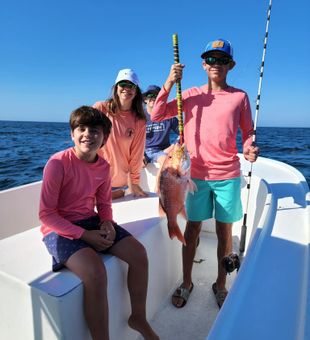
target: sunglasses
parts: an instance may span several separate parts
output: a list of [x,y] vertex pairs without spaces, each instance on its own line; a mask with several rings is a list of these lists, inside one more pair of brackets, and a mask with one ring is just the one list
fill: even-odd
[[130,82],[122,82],[122,81],[117,84],[117,85],[121,87],[122,88],[135,89],[137,86],[134,84]]
[[148,95],[147,93],[146,99],[156,99],[157,95],[153,93],[149,93]]
[[224,56],[222,57],[214,57],[210,56],[205,58],[205,63],[209,65],[216,65],[214,64],[223,65],[227,65],[233,60],[229,57]]

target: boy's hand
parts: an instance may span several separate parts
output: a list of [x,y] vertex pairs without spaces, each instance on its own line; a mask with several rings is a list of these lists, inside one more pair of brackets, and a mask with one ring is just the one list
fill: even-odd
[[104,232],[105,233],[105,237],[107,240],[114,241],[116,236],[116,233],[112,222],[108,220],[106,221],[101,222],[100,226],[100,230]]
[[148,196],[148,194],[142,190],[140,186],[137,184],[131,184],[130,187],[130,189],[134,197],[144,197]]
[[246,160],[251,161],[249,162],[254,162],[256,161],[259,154],[259,147],[255,146],[249,146],[247,147],[246,147],[243,153]]
[[170,72],[166,81],[164,85],[165,90],[168,92],[169,92],[176,81],[182,79],[183,67],[184,69],[185,65],[179,63],[177,64],[173,64],[171,67]]
[[108,248],[113,245],[113,241],[109,240],[110,239],[105,238],[106,233],[104,231],[100,230],[94,230],[88,231],[90,230],[85,230],[81,237],[81,239],[90,245],[95,249],[98,251],[102,251]]

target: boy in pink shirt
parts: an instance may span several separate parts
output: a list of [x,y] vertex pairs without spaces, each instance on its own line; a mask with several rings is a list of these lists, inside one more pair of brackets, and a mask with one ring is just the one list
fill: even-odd
[[111,128],[111,121],[97,109],[86,106],[82,106],[71,113],[70,119],[71,135],[74,143],[73,147],[57,153],[49,159],[44,169],[39,215],[42,225],[43,240],[53,259],[53,270],[56,271],[65,266],[80,278],[84,286],[84,312],[86,321],[93,339],[109,339],[108,318],[107,281],[105,268],[99,253],[107,253],[117,256],[128,264],[128,287],[131,297],[132,313],[128,320],[129,326],[141,333],[146,339],[159,339],[146,320],[146,299],[148,275],[148,262],[145,248],[130,233],[115,223],[112,216],[110,167],[108,163],[96,153],[107,142]]
[[[188,219],[185,234],[186,246],[183,246],[183,284],[177,288],[172,298],[172,303],[179,308],[185,305],[193,288],[191,275],[196,246],[201,228],[201,222],[214,216],[216,220],[216,231],[218,239],[218,276],[216,281],[212,286],[219,308],[223,304],[227,294],[226,285],[226,273],[220,263],[222,258],[232,251],[232,223],[239,220],[242,216],[242,208],[240,194],[240,165],[237,153],[236,139],[239,126],[242,132],[243,152],[246,159],[252,162],[256,160],[259,150],[256,146],[252,146],[253,127],[250,106],[247,94],[243,91],[230,86],[226,82],[227,73],[235,66],[232,47],[229,41],[222,39],[209,42],[201,56],[203,60],[202,65],[208,76],[208,83],[200,87],[193,87],[183,92],[182,97],[184,117],[184,134],[185,142],[191,158],[191,177],[197,186],[198,191],[187,196],[186,207]],[[177,115],[177,105],[176,100],[167,103],[169,93],[176,80],[181,79],[184,65],[175,63],[171,68],[169,75],[155,102],[151,116],[152,121],[160,121]]]

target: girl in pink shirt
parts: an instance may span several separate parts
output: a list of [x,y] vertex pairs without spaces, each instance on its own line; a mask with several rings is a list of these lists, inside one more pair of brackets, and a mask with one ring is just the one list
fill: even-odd
[[92,107],[83,106],[72,112],[70,119],[71,135],[74,143],[74,147],[55,154],[49,160],[44,169],[39,215],[42,225],[43,240],[53,260],[53,270],[56,271],[65,266],[80,278],[84,286],[84,314],[93,340],[109,339],[107,284],[106,270],[100,254],[107,253],[116,256],[128,264],[128,287],[131,299],[132,313],[128,320],[129,326],[139,332],[147,339],[159,339],[149,324],[146,319],[146,300],[148,277],[148,262],[145,248],[127,231],[113,221],[111,197],[111,185],[109,165],[104,159],[98,156],[98,151],[107,141],[111,128],[111,121],[102,112]]
[[140,180],[140,174],[143,164],[144,150],[146,135],[146,116],[142,105],[143,101],[141,90],[140,91],[138,78],[134,71],[130,69],[124,69],[119,71],[115,84],[112,89],[112,97],[106,101],[96,102],[93,106],[105,114],[112,121],[112,130],[108,141],[99,152],[109,163],[111,167],[112,187],[112,199],[124,196],[125,189],[129,186],[130,190],[134,196],[146,196],[146,194],[141,188],[139,184]]

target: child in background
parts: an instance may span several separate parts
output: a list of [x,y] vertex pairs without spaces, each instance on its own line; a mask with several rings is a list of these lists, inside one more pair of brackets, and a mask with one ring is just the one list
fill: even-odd
[[[184,132],[185,142],[191,158],[191,177],[197,186],[198,191],[187,194],[186,209],[188,218],[185,233],[186,246],[183,246],[183,283],[176,290],[172,298],[172,303],[179,308],[185,305],[193,288],[191,272],[202,221],[210,218],[215,217],[218,242],[217,254],[218,258],[218,276],[212,287],[217,303],[221,307],[227,295],[226,282],[226,273],[221,264],[221,259],[232,251],[232,224],[242,217],[240,173],[240,165],[237,153],[236,139],[238,128],[242,130],[243,152],[244,156],[248,161],[253,162],[257,159],[259,148],[252,145],[253,126],[250,105],[247,94],[243,91],[228,85],[226,78],[228,73],[235,65],[232,46],[228,40],[218,39],[208,43],[201,57],[203,59],[202,66],[208,77],[208,83],[200,87],[193,87],[183,92],[182,97],[184,117]],[[150,118],[155,121],[160,121],[177,115],[177,104],[176,100],[167,103],[170,90],[176,81],[182,78],[183,64],[173,64],[171,68],[169,75],[157,98]]]
[[150,85],[147,89],[145,93],[143,93],[144,102],[146,103],[147,116],[146,131],[146,138],[145,151],[144,164],[157,162],[162,165],[169,151],[170,144],[171,130],[178,136],[178,119],[175,117],[159,122],[155,122],[151,121],[150,115],[152,111],[156,98],[161,88],[155,85]]
[[102,149],[98,153],[104,157],[111,166],[112,188],[112,199],[124,196],[125,190],[129,187],[134,196],[148,196],[141,188],[139,184],[140,180],[140,174],[143,163],[145,139],[146,122],[146,118],[143,107],[143,101],[138,78],[135,72],[130,69],[122,69],[119,72],[112,88],[112,96],[106,101],[95,102],[94,106],[105,114],[112,121],[112,127],[109,139]]
[[129,326],[139,332],[147,339],[159,339],[150,326],[146,319],[146,300],[148,276],[148,262],[145,248],[132,235],[113,221],[112,214],[110,168],[108,163],[96,153],[107,142],[111,128],[111,121],[97,109],[86,106],[82,106],[71,113],[70,120],[71,135],[75,146],[55,154],[49,159],[44,169],[39,215],[42,225],[43,240],[53,259],[53,270],[57,271],[63,267],[67,267],[80,278],[84,286],[84,314],[93,340],[109,340],[107,285],[107,273],[101,257],[102,252],[116,256],[128,264],[128,287],[131,299],[132,313],[128,320]]

